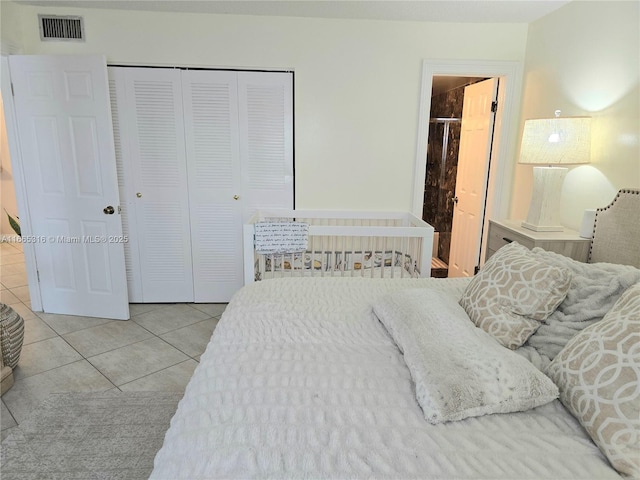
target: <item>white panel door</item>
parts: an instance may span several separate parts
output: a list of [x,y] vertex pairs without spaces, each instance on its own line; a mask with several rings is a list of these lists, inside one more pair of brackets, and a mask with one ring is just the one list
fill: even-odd
[[233,294],[243,285],[242,244],[242,221],[238,125],[237,78],[236,71],[182,71],[182,79],[191,222],[191,229],[195,302],[228,302]]
[[132,265],[131,275],[140,275],[143,302],[193,302],[193,285],[189,203],[185,152],[184,147],[184,127],[180,71],[171,69],[133,68],[120,68],[121,74],[112,77],[116,82],[117,93],[120,81],[124,84],[124,97],[117,98],[123,164],[131,167],[131,186],[126,188],[125,206],[129,207],[128,227],[133,239],[137,241],[137,259],[140,267]]
[[238,72],[238,87],[240,130],[240,153],[242,173],[242,190],[241,195],[244,219],[248,219],[258,209],[280,208],[293,209],[293,109],[292,74],[285,72]]
[[497,96],[498,79],[490,79],[466,87],[464,92],[463,109],[455,195],[457,201],[454,210],[452,229],[452,239],[450,248],[449,277],[469,277],[475,275],[475,267],[478,265],[484,216],[484,207],[493,132],[493,122],[495,114],[491,107]]
[[19,138],[33,232],[44,312],[123,319],[129,319],[122,231],[118,210],[119,202],[105,58],[101,56],[10,56],[10,67],[15,96],[15,104]]

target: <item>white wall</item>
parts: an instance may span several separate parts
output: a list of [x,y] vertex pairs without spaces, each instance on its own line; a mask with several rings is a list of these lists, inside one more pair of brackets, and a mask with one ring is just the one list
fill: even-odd
[[[561,109],[563,116],[592,116],[592,148],[591,165],[578,166],[571,169],[564,184],[561,202],[561,223],[573,229],[579,228],[584,210],[604,206],[611,201],[618,189],[626,187],[640,188],[640,68],[640,3],[635,1],[618,2],[610,1],[574,1],[530,25],[526,50],[525,77],[520,135],[525,118],[552,117],[554,110]],[[511,218],[526,218],[532,186],[532,166],[518,165],[515,172],[512,200]]]
[[[104,53],[112,64],[157,64],[218,67],[289,69],[295,71],[295,116],[296,206],[302,208],[383,209],[410,209],[412,205],[413,173],[415,160],[422,60],[426,58],[523,61],[525,52],[527,24],[443,24],[273,17],[164,13],[87,9],[59,9],[14,5],[10,13],[20,24],[18,36],[25,53],[61,54]],[[87,43],[39,42],[37,13],[84,15]],[[6,0],[2,0],[3,17]]]
[[0,52],[5,55],[21,53],[22,37],[22,15],[23,9],[13,2],[0,0]]

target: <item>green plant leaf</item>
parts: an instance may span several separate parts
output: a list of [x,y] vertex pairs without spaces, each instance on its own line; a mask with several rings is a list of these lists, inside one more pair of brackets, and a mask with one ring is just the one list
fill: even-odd
[[16,218],[14,218],[4,209],[6,214],[8,218],[9,223],[11,227],[18,236],[21,236],[21,230],[20,225],[17,220],[17,216]]

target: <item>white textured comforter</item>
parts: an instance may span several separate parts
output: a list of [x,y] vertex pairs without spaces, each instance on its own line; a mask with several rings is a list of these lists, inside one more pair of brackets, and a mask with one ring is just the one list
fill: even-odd
[[227,308],[191,380],[155,460],[152,479],[278,478],[503,479],[598,479],[619,478],[576,420],[556,401],[526,412],[489,415],[436,425],[428,424],[415,398],[414,385],[400,352],[372,311],[372,304],[383,295],[400,289],[424,286],[460,295],[467,280],[414,279],[398,280],[347,278],[298,278],[262,281],[241,290]]

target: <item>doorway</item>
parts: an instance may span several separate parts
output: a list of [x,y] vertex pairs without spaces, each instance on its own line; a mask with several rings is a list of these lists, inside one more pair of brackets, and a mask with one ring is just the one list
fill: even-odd
[[470,254],[479,261],[479,267],[483,264],[484,253],[486,249],[486,235],[488,219],[508,218],[511,192],[511,181],[514,166],[512,160],[516,139],[516,126],[519,113],[519,100],[522,89],[522,63],[516,61],[452,60],[428,60],[423,60],[422,83],[414,174],[414,182],[412,212],[417,216],[422,216],[425,200],[426,159],[430,128],[432,87],[435,76],[494,78],[499,81],[497,108],[495,114],[495,127],[492,143],[491,168],[486,183],[487,187],[484,193],[485,214],[480,223],[479,230],[467,235],[475,239],[477,250]]
[[[20,228],[22,236],[32,236],[33,232],[27,207],[28,203],[25,186],[23,181],[24,177],[21,160],[21,153],[18,147],[14,101],[10,80],[8,55],[2,54],[0,58],[0,93],[2,97],[2,107],[5,124],[6,138],[3,138],[3,144],[5,159],[11,162],[11,182],[17,205],[15,214],[19,217]],[[28,286],[25,298],[29,299],[29,307],[34,311],[42,311],[42,307],[34,247],[34,243],[23,243],[22,247],[26,269]]]
[[432,225],[438,234],[434,241],[437,245],[432,266],[432,277],[448,277],[448,269],[454,210],[455,205],[454,201],[456,187],[458,156],[460,146],[461,126],[465,87],[487,79],[483,77],[446,76],[433,76],[428,141],[427,147],[424,204],[422,215],[423,220]]
[[18,217],[14,184],[5,123],[4,104],[0,98],[0,198],[0,214],[1,218],[0,225],[0,233],[3,237],[3,241],[8,241],[16,234],[10,224],[8,215],[11,215],[13,219]]

